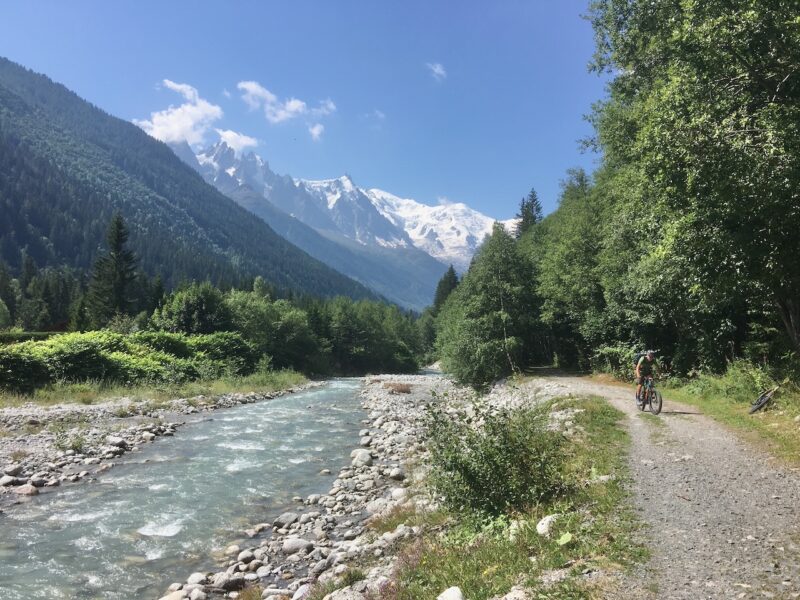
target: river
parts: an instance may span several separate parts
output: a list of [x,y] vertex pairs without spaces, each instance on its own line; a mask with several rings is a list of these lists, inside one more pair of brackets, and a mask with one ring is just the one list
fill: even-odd
[[[30,600],[34,598],[117,599],[159,598],[172,581],[183,581],[190,572],[214,569],[213,555],[241,536],[244,528],[262,521],[269,521],[292,504],[292,497],[326,492],[357,441],[363,415],[359,402],[360,380],[333,380],[325,385],[268,401],[205,413],[202,418],[179,429],[175,437],[162,438],[137,453],[131,453],[93,483],[66,486],[0,513],[0,596],[4,600]],[[334,475],[319,475],[323,468],[330,468]]]

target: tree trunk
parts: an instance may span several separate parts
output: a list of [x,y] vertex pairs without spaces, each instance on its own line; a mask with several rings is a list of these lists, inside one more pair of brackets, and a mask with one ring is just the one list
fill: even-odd
[[796,350],[800,351],[800,304],[793,299],[786,297],[784,298],[778,297],[775,302],[780,316],[784,324],[787,333]]

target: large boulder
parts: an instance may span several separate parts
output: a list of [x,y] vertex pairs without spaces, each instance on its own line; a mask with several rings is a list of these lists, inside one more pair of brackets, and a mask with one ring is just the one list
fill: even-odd
[[357,449],[351,454],[353,467],[359,467],[368,466],[372,465],[373,461],[372,457],[369,451],[364,449]]
[[296,538],[289,538],[284,540],[282,548],[284,553],[289,554],[294,554],[303,550],[310,551],[313,547],[313,543],[307,540]]
[[291,525],[298,520],[298,515],[293,512],[285,512],[275,519],[274,524],[277,528],[283,528],[287,527]]

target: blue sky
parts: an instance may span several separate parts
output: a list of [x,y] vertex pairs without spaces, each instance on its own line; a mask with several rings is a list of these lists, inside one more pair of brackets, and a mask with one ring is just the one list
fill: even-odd
[[187,138],[197,144],[216,142],[220,134],[267,159],[276,172],[306,178],[331,178],[347,172],[358,185],[382,189],[427,203],[462,201],[498,219],[510,218],[516,211],[520,198],[535,186],[548,212],[556,206],[560,181],[569,167],[594,168],[598,157],[580,152],[578,141],[592,132],[583,117],[604,93],[604,80],[586,70],[594,48],[590,25],[579,16],[587,10],[585,0],[419,1],[350,1],[232,2],[160,1],[112,2],[88,1],[0,2],[0,54],[59,81],[113,115],[138,122],[160,138]]

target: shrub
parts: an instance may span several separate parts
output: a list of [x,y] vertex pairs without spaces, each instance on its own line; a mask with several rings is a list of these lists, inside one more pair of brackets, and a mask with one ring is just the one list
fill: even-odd
[[181,333],[173,333],[162,331],[148,331],[136,333],[130,337],[131,341],[138,344],[182,358],[192,358],[193,352],[189,345],[187,336]]
[[162,307],[156,309],[151,320],[156,329],[193,334],[211,333],[216,331],[229,330],[232,326],[231,312],[225,303],[223,293],[208,282],[194,283],[187,287],[174,293],[167,298]]
[[252,346],[243,339],[240,334],[228,332],[218,332],[218,333],[194,336],[187,338],[189,348],[195,353],[201,353],[205,358],[222,363],[228,368],[231,374],[243,375],[251,373],[256,366],[259,356]]
[[693,395],[702,396],[711,395],[724,397],[735,402],[750,403],[762,392],[766,389],[774,387],[776,383],[765,368],[757,366],[747,361],[741,360],[731,363],[724,375],[718,376],[702,374],[685,386],[685,390]]
[[561,451],[562,435],[547,430],[547,412],[537,409],[492,412],[479,408],[471,418],[464,413],[452,414],[434,408],[429,411],[427,422],[432,465],[432,486],[448,508],[457,511],[467,510],[485,515],[494,516],[510,511],[520,511],[557,496],[565,489],[560,473],[563,461]]
[[620,379],[629,379],[633,376],[634,367],[633,362],[636,351],[634,347],[620,344],[601,346],[595,351],[590,360],[592,370],[611,374]]
[[30,393],[35,389],[50,382],[50,375],[46,364],[42,357],[29,351],[29,348],[17,346],[0,349],[0,388],[23,393]]

